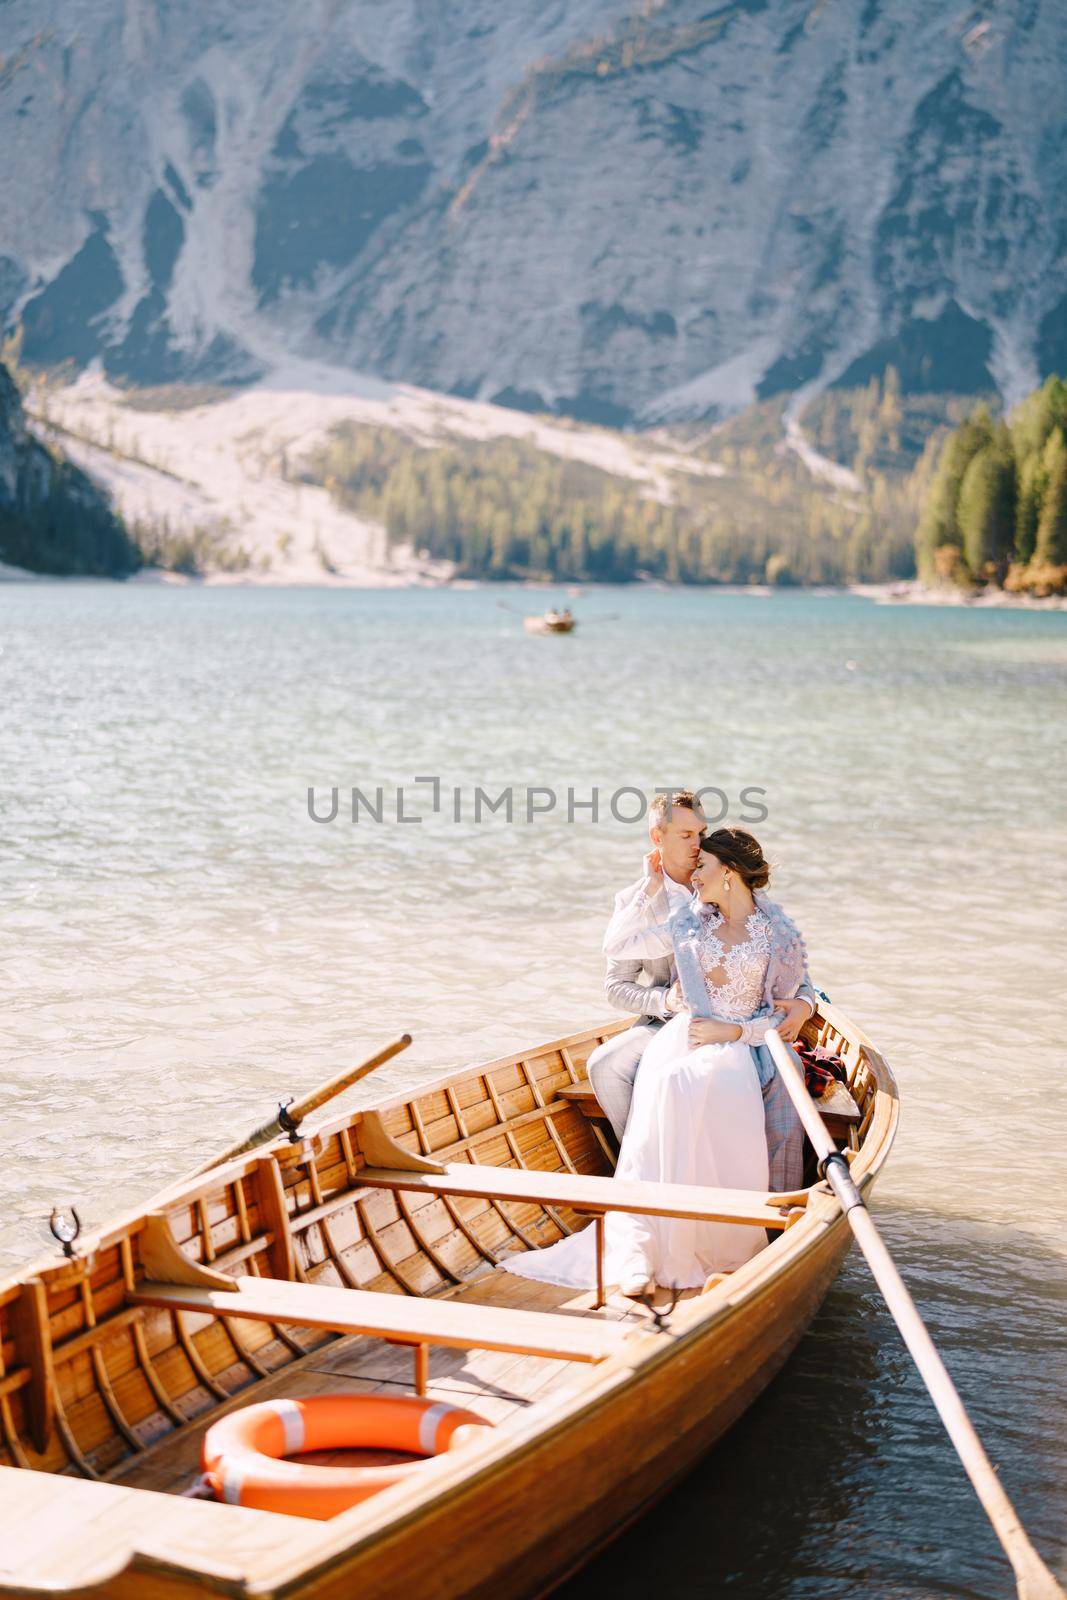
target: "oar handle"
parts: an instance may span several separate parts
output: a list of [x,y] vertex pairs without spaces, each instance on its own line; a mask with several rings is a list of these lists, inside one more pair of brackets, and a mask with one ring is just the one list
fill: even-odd
[[295,1138],[298,1125],[312,1112],[408,1047],[412,1041],[410,1034],[404,1033],[354,1067],[346,1069],[300,1099],[280,1108],[276,1116],[253,1131],[244,1139],[196,1170],[194,1176],[200,1176],[286,1133]]
[[807,1090],[801,1071],[776,1029],[770,1029],[765,1039],[784,1083],[822,1165],[826,1178],[838,1199],[886,1303],[917,1366],[940,1417],[1014,1571],[1020,1600],[1067,1600],[1067,1596],[1035,1550],[983,1447],[942,1359],[849,1172],[847,1164],[835,1146]]
[[331,1099],[407,1048],[413,1042],[410,1034],[404,1033],[354,1068],[346,1069],[301,1099],[295,1101],[288,1109],[288,1113],[293,1122],[298,1123]]

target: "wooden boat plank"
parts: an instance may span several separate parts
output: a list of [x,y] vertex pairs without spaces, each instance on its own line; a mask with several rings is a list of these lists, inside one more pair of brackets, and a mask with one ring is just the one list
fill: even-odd
[[[484,1413],[494,1423],[528,1407],[534,1393],[546,1386],[554,1387],[565,1380],[568,1372],[596,1370],[586,1366],[576,1369],[571,1364],[512,1352],[440,1350],[432,1353],[427,1395],[470,1406],[481,1413],[483,1401],[492,1408]],[[382,1392],[412,1394],[411,1361],[400,1359],[400,1352],[365,1348],[351,1351],[344,1367],[317,1369],[320,1379],[327,1375],[380,1388]]]
[[163,1495],[119,1485],[97,1483],[2,1467],[0,1471],[0,1495],[4,1535],[0,1540],[0,1581],[14,1585],[21,1582],[65,1588],[80,1587],[123,1566],[133,1548],[159,1559],[176,1558],[225,1573],[239,1571],[248,1557],[314,1546],[317,1528],[303,1519]]
[[[208,1425],[235,1408],[271,1397],[344,1392],[413,1392],[410,1349],[386,1344],[380,1339],[351,1335],[340,1338],[301,1361],[298,1371],[286,1368],[256,1385],[253,1395],[246,1388],[208,1416],[158,1444],[145,1459],[127,1462],[114,1480],[178,1494],[197,1477],[200,1443]],[[433,1351],[427,1396],[483,1411],[488,1420],[498,1422],[531,1404],[534,1395],[552,1389],[572,1367],[570,1363],[512,1352],[444,1347]],[[639,1321],[623,1302],[594,1312],[590,1294],[519,1278],[498,1268],[457,1289],[453,1298],[467,1304],[552,1309],[617,1325],[628,1318]]]
[[[210,1423],[238,1406],[279,1395],[295,1396],[336,1392],[411,1392],[412,1363],[408,1350],[359,1336],[344,1336],[303,1361],[296,1372],[286,1369],[256,1386],[254,1396],[247,1391],[235,1395],[230,1404],[212,1410],[210,1416],[155,1446],[148,1458],[127,1464],[116,1480],[178,1494],[194,1480],[198,1470],[200,1441]],[[470,1407],[497,1424],[527,1407],[537,1395],[552,1391],[571,1368],[570,1364],[511,1352],[441,1348],[432,1354],[428,1397]],[[618,1323],[628,1317],[638,1320],[623,1303],[593,1312],[590,1295],[517,1277],[500,1269],[485,1274],[457,1290],[454,1298],[468,1304],[553,1309]]]
[[[331,1366],[328,1359],[295,1372],[280,1373],[257,1388],[254,1397],[241,1396],[154,1448],[151,1457],[137,1464],[128,1463],[115,1482],[170,1495],[181,1495],[199,1476],[202,1439],[208,1428],[222,1416],[247,1404],[277,1397],[297,1398],[328,1394],[412,1394],[410,1356],[402,1359],[406,1372],[389,1377],[361,1371],[349,1372]],[[528,1408],[533,1390],[557,1381],[566,1364],[500,1353],[442,1350],[435,1355],[443,1370],[432,1371],[426,1397],[444,1403],[466,1406],[498,1425]],[[360,1368],[368,1353],[376,1353],[373,1343],[353,1337],[348,1357]],[[478,1362],[497,1362],[497,1367],[479,1366]]]
[[425,1300],[418,1297],[398,1297],[265,1279],[240,1279],[236,1292],[193,1288],[182,1285],[146,1285],[131,1297],[136,1303],[242,1318],[252,1318],[382,1337],[400,1342],[511,1350],[568,1360],[598,1361],[618,1351],[619,1337],[612,1328],[577,1318],[464,1306],[453,1301]]
[[683,1185],[627,1181],[541,1169],[534,1171],[501,1166],[481,1167],[472,1164],[450,1163],[442,1175],[367,1167],[361,1172],[360,1181],[368,1186],[471,1196],[494,1196],[517,1202],[560,1204],[579,1210],[598,1212],[613,1210],[642,1214],[754,1225],[772,1229],[784,1229],[785,1218],[764,1193]]
[[[555,1390],[571,1370],[567,1365],[542,1358],[495,1352],[473,1351],[466,1353],[444,1350],[434,1353],[428,1394],[471,1404],[477,1411],[487,1401],[509,1414],[532,1403],[540,1395]],[[640,1329],[646,1321],[645,1313],[621,1297],[596,1310],[592,1291],[580,1291],[518,1277],[500,1268],[456,1290],[453,1298],[464,1303],[564,1313],[630,1325]],[[367,1340],[347,1338],[338,1341],[313,1364],[316,1371],[398,1384],[410,1390],[411,1361],[401,1350],[385,1348]],[[495,1408],[490,1420],[497,1421],[501,1413]]]
[[860,1122],[862,1114],[853,1096],[845,1084],[836,1081],[831,1089],[815,1102],[823,1120],[834,1119],[847,1122]]

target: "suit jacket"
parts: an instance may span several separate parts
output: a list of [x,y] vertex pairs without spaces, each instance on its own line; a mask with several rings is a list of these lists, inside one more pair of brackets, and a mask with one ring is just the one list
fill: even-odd
[[[614,957],[608,955],[604,987],[607,997],[616,1009],[664,1021],[668,1015],[665,1004],[666,995],[674,976],[673,962],[669,955],[649,955],[631,959]],[[614,906],[616,913],[629,904],[642,889],[643,877],[615,895]]]

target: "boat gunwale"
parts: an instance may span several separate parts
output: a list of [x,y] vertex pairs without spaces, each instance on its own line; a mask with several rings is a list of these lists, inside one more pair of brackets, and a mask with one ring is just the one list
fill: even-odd
[[[626,1015],[474,1065],[450,1068],[407,1088],[393,1091],[380,1098],[337,1111],[306,1129],[301,1127],[299,1139],[294,1144],[286,1133],[205,1171],[179,1177],[100,1226],[79,1236],[75,1258],[67,1258],[57,1250],[35,1259],[15,1275],[0,1281],[0,1307],[14,1299],[30,1278],[65,1271],[125,1238],[136,1235],[151,1213],[176,1208],[214,1192],[217,1187],[251,1176],[262,1159],[281,1156],[283,1166],[297,1165],[316,1156],[315,1144],[356,1128],[364,1116],[402,1108],[429,1095],[493,1073],[522,1061],[533,1061],[596,1037],[609,1038],[633,1025],[636,1019]],[[500,1130],[485,1129],[487,1137]]]

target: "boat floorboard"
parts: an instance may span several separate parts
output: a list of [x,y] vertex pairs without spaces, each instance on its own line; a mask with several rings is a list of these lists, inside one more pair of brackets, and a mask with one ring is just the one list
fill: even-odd
[[[412,1350],[369,1337],[344,1336],[240,1394],[233,1402],[153,1447],[112,1480],[121,1484],[177,1495],[187,1491],[198,1477],[201,1443],[208,1426],[227,1411],[271,1398],[337,1393],[413,1393]],[[497,1426],[505,1422],[574,1374],[574,1363],[512,1353],[442,1348],[431,1352],[428,1397],[469,1408]],[[640,1324],[648,1318],[646,1310],[614,1294],[601,1309],[593,1308],[594,1294],[521,1278],[495,1267],[460,1286],[447,1297],[471,1304],[545,1311]],[[390,1452],[320,1452],[314,1459],[321,1464],[368,1464],[405,1459]]]

